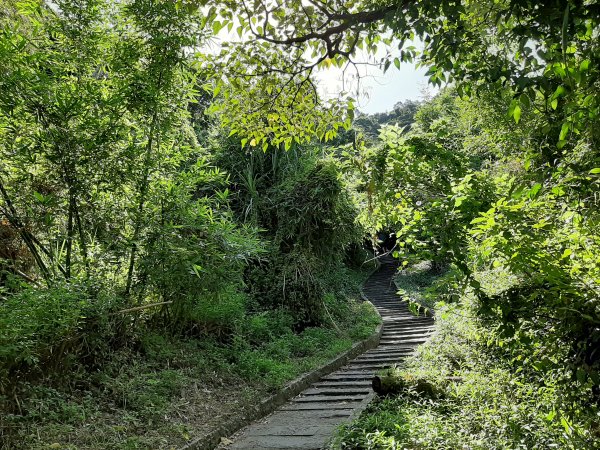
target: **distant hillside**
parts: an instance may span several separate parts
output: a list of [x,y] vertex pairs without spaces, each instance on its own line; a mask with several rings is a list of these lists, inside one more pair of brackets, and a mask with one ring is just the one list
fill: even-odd
[[362,132],[367,139],[376,139],[382,126],[391,124],[409,128],[414,121],[414,117],[421,103],[421,102],[409,100],[405,102],[401,101],[395,104],[393,109],[389,112],[372,114],[360,114],[355,120],[354,125],[357,130]]

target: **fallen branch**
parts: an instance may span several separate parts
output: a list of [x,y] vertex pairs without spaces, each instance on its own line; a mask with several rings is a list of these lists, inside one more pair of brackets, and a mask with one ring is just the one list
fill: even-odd
[[13,267],[13,269],[17,275],[21,276],[23,278],[38,287],[41,287],[41,285],[34,279],[28,275],[21,271]]
[[164,305],[171,304],[174,302],[172,301],[165,301],[167,302],[162,302],[149,304],[131,308],[121,310],[111,314],[112,315],[127,313],[146,309],[151,307]]

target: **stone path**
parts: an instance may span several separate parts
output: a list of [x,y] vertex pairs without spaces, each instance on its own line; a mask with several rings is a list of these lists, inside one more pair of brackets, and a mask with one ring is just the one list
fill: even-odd
[[371,382],[373,375],[383,369],[399,363],[419,344],[424,342],[432,330],[433,319],[413,316],[397,295],[393,279],[397,266],[392,258],[386,258],[379,269],[367,281],[364,286],[364,294],[377,308],[383,319],[384,327],[379,346],[364,353],[340,369],[324,377],[270,415],[246,427],[231,438],[233,442],[227,446],[227,450],[315,450],[323,448],[331,438],[338,426],[356,415],[366,407],[373,397]]

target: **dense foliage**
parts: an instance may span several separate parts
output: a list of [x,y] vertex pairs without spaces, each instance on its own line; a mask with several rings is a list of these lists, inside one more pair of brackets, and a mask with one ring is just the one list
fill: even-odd
[[[271,369],[305,353],[307,339],[364,335],[373,321],[352,318],[358,307],[348,302],[351,267],[361,260],[363,236],[395,235],[394,255],[407,267],[420,260],[431,260],[436,271],[450,270],[437,289],[435,298],[456,303],[446,308],[473,316],[468,327],[478,345],[455,346],[451,352],[470,352],[475,373],[493,366],[499,384],[476,387],[476,377],[454,391],[458,400],[434,404],[433,417],[484,404],[487,387],[502,406],[518,398],[515,415],[500,413],[500,422],[514,427],[495,434],[485,426],[481,435],[509,446],[583,448],[598,425],[591,418],[600,397],[600,95],[600,7],[593,1],[566,0],[450,1],[271,1],[26,0],[0,2],[0,403],[13,424],[33,417],[34,386],[61,385],[58,373],[89,374],[115,364],[115,356],[152,354],[148,340],[194,342],[197,349],[215,346],[220,357],[254,377],[267,373],[280,383],[295,371]],[[324,103],[313,78],[316,70],[351,65],[360,49],[373,55],[388,49],[379,61],[384,71],[413,60],[426,67],[432,85],[448,84],[435,99],[397,105],[393,112],[375,117],[357,114],[350,94]],[[384,445],[455,446],[464,430],[445,424],[429,441],[415,443],[409,432]],[[528,405],[524,393],[537,389],[554,408],[545,415],[521,416]],[[480,281],[490,269],[510,282],[492,287]],[[487,408],[470,416],[473,427],[494,415]],[[406,395],[391,406],[426,407]],[[436,359],[436,370],[447,373],[450,353]],[[493,390],[512,383],[527,386],[522,389]],[[231,38],[214,49],[214,38]],[[279,341],[282,353],[268,345]],[[356,447],[368,445],[356,435]],[[421,41],[420,53],[410,42]]]
[[217,140],[215,152],[216,163],[227,170],[232,194],[232,206],[239,221],[259,228],[267,245],[267,254],[263,254],[246,269],[245,280],[254,300],[263,307],[283,306],[292,311],[297,324],[319,324],[326,316],[323,297],[330,289],[337,289],[335,280],[328,279],[325,274],[339,272],[347,260],[346,256],[361,238],[360,230],[355,221],[357,213],[341,175],[339,165],[334,158],[323,158],[319,149],[295,147],[289,151],[279,148],[272,148],[266,153],[260,149],[246,150],[235,141],[229,145]]
[[[420,298],[402,289],[414,310],[439,309],[438,334],[429,348],[434,354],[423,353],[399,375],[411,380],[419,376],[436,386],[447,384],[439,375],[463,377],[478,386],[475,391],[461,385],[448,387],[448,398],[431,400],[413,392],[377,406],[340,438],[346,448],[395,448],[414,445],[446,449],[471,436],[473,448],[491,448],[488,442],[497,442],[498,448],[547,448],[594,448],[600,377],[598,342],[600,309],[598,269],[600,265],[598,239],[600,234],[598,210],[593,199],[598,195],[598,144],[593,132],[571,137],[573,149],[551,163],[543,162],[543,152],[550,138],[541,127],[552,122],[541,110],[523,115],[518,125],[505,111],[511,95],[508,89],[481,91],[467,100],[458,96],[455,89],[447,89],[434,99],[422,105],[409,132],[395,126],[381,128],[380,143],[347,150],[353,161],[370,160],[372,171],[356,164],[354,173],[366,183],[376,180],[370,212],[360,217],[364,223],[381,230],[394,230],[398,241],[394,253],[408,267],[421,260],[430,260],[438,270],[451,267],[452,274],[442,279],[432,296]],[[507,417],[493,405],[510,405],[517,399],[519,410],[544,411],[534,417]],[[470,318],[467,332],[473,336],[458,348],[439,339],[465,340],[464,317]],[[469,362],[457,365],[452,362],[462,352],[469,352]],[[531,405],[526,395],[533,389],[544,394]],[[494,374],[489,384],[474,380],[489,370]],[[451,307],[435,304],[439,299],[458,303]],[[524,391],[508,388],[512,385],[524,385]],[[495,403],[490,406],[485,395],[491,395]],[[480,424],[496,423],[488,429]]]
[[[171,439],[191,438],[184,420],[170,420],[162,430],[167,436],[136,437],[180,402],[179,393],[203,379],[216,384],[231,377],[255,396],[261,395],[369,335],[378,320],[370,307],[357,304],[359,284],[369,269],[359,269],[365,255],[356,249],[362,234],[356,220],[357,213],[337,162],[319,143],[269,142],[233,137],[226,117],[206,114],[227,97],[214,89],[219,73],[206,67],[204,55],[198,51],[216,32],[212,21],[194,2],[112,1],[97,0],[44,2],[0,2],[0,321],[0,447],[46,448],[53,438],[106,449],[120,440],[101,426],[86,439],[77,432],[115,407],[128,437],[121,446],[163,447]],[[262,109],[252,123],[260,123],[265,116]],[[47,431],[47,437],[34,432],[36,425]]]

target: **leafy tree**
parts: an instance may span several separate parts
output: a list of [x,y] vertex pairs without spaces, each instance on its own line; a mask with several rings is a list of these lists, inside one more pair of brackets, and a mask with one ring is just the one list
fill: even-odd
[[[562,82],[573,83],[570,89],[584,88],[598,75],[591,61],[585,62],[588,57],[593,58],[598,46],[592,36],[598,24],[598,10],[594,4],[564,1],[541,5],[533,1],[513,1],[500,4],[489,2],[457,2],[441,0],[419,4],[393,1],[370,4],[337,2],[321,3],[315,1],[303,6],[299,0],[275,5],[257,1],[252,8],[245,1],[239,4],[238,30],[265,42],[283,46],[295,57],[296,67],[303,73],[320,64],[344,65],[361,48],[374,52],[379,46],[390,46],[393,40],[381,38],[382,30],[388,29],[399,42],[400,58],[392,60],[397,65],[416,56],[415,49],[405,43],[418,36],[425,46],[419,60],[429,66],[430,82],[440,85],[450,77],[461,83],[461,91],[481,85],[501,83],[512,87],[518,94],[525,93],[522,102],[529,104],[525,98],[534,99],[536,89],[547,99],[557,93],[551,102],[565,95],[567,89],[557,91],[551,80],[556,76]],[[591,112],[598,106],[593,99],[587,99]],[[304,54],[305,46],[313,50],[312,59]],[[384,60],[384,66],[389,67],[390,60]],[[225,17],[232,17],[230,12]]]
[[215,163],[229,173],[232,207],[239,220],[260,228],[268,253],[259,257],[253,266],[246,268],[246,283],[249,291],[258,304],[259,309],[274,309],[282,307],[292,312],[297,328],[321,324],[326,319],[325,310],[326,294],[336,291],[337,287],[326,274],[343,272],[344,256],[360,238],[360,229],[355,222],[356,212],[336,161],[322,156],[323,148],[293,145],[291,149],[272,147],[265,152],[258,148],[244,148],[236,138],[215,139]]
[[387,113],[378,113],[370,115],[361,114],[356,117],[352,125],[362,131],[369,140],[373,141],[377,139],[381,127],[387,125],[395,125],[401,128],[410,129],[415,119],[415,115],[419,106],[419,102],[408,100],[409,101],[396,103],[391,111]]
[[459,101],[451,92],[445,91],[432,101],[424,104],[416,113],[416,120],[410,131],[394,126],[383,127],[380,136],[381,143],[375,153],[379,155],[379,168],[375,171],[377,182],[370,187],[369,214],[363,216],[363,220],[376,230],[393,230],[398,241],[395,255],[405,257],[405,265],[412,259],[428,259],[441,266],[450,262],[465,264],[469,223],[482,211],[486,211],[495,195],[493,186],[478,169],[477,159],[462,147],[467,134],[461,129],[459,117],[460,106]]
[[[21,317],[6,332],[1,370],[17,371],[42,362],[47,351],[59,362],[72,350],[77,355],[85,346],[64,344],[86,338],[86,330],[96,327],[95,323],[116,322],[119,326],[101,328],[107,335],[94,343],[123,341],[136,322],[122,321],[117,311],[129,307],[145,309],[149,303],[158,306],[156,321],[177,332],[193,329],[199,304],[241,287],[243,262],[258,252],[254,231],[236,226],[230,214],[222,174],[204,160],[189,122],[189,104],[196,98],[197,72],[190,67],[190,51],[204,36],[204,23],[196,5],[135,0],[116,4],[101,0],[53,2],[53,8],[34,0],[12,5],[0,23],[1,86],[0,107],[0,195],[0,210],[5,228],[18,235],[27,252],[22,258],[31,258],[37,266],[24,271],[19,260],[5,262],[10,273],[37,287],[14,290],[2,309],[3,317]],[[31,339],[25,343],[31,356],[22,366],[22,346],[9,344],[25,327]],[[37,313],[46,309],[53,311],[69,310],[69,320],[56,324],[52,315]],[[30,325],[21,323],[29,317],[37,317]]]

